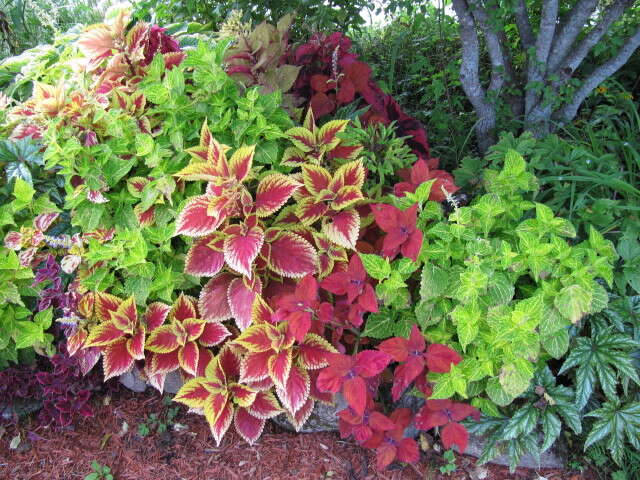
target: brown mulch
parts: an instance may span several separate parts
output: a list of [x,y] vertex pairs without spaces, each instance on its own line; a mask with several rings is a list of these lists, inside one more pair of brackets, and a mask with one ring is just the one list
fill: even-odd
[[[144,438],[138,434],[138,425],[143,422],[148,414],[155,413],[162,417],[167,408],[157,394],[149,391],[144,394],[117,392],[94,407],[95,417],[78,423],[75,430],[56,431],[42,427],[35,423],[9,427],[0,431],[0,480],[82,480],[90,471],[93,459],[111,468],[115,480],[233,480],[238,479],[271,480],[339,479],[352,480],[399,479],[502,480],[587,480],[591,478],[569,471],[520,469],[511,475],[507,468],[492,465],[477,467],[472,457],[462,456],[457,457],[457,471],[447,476],[442,475],[437,468],[445,462],[434,452],[425,454],[418,465],[375,472],[375,455],[349,441],[343,441],[334,433],[294,434],[280,430],[270,423],[255,446],[249,446],[231,428],[220,446],[216,446],[203,417],[180,411],[174,421],[177,425],[162,433],[153,432]],[[23,440],[16,450],[9,449],[10,439],[20,432]]]

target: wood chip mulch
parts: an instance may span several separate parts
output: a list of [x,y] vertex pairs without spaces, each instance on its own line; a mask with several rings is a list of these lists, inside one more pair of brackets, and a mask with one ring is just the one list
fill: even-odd
[[[32,421],[0,429],[0,480],[82,480],[91,470],[93,460],[110,467],[115,480],[304,480],[309,479],[382,480],[418,479],[439,480],[539,480],[590,480],[588,476],[555,470],[538,470],[519,469],[511,475],[505,467],[490,465],[478,467],[470,456],[457,457],[457,470],[449,475],[440,474],[439,467],[445,463],[435,452],[424,454],[419,465],[376,472],[374,454],[350,441],[342,441],[336,433],[294,434],[283,431],[270,423],[255,446],[249,446],[231,428],[220,446],[216,446],[203,417],[180,411],[165,433],[154,431],[144,438],[138,434],[139,424],[147,422],[148,414],[155,413],[162,419],[168,409],[158,395],[150,391],[140,395],[125,391],[118,391],[95,402],[93,418],[79,422],[73,430],[59,431],[45,428]],[[22,440],[16,449],[9,449],[9,443],[20,432]]]

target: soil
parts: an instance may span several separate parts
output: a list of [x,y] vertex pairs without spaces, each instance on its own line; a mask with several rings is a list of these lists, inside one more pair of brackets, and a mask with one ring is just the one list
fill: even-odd
[[[556,470],[538,470],[519,469],[511,474],[507,468],[493,465],[476,466],[474,458],[462,455],[457,457],[457,471],[448,475],[441,474],[438,468],[446,463],[434,450],[424,453],[419,464],[406,467],[396,465],[384,472],[376,472],[374,454],[350,441],[341,440],[336,433],[292,434],[268,423],[262,436],[254,446],[249,446],[230,428],[220,446],[216,446],[203,417],[180,410],[163,433],[151,425],[149,434],[143,437],[139,433],[139,425],[149,425],[148,415],[155,413],[163,422],[169,408],[155,392],[138,394],[122,390],[100,398],[94,406],[94,417],[77,423],[74,429],[61,431],[43,427],[31,419],[16,426],[0,427],[0,480],[81,480],[92,471],[91,464],[93,460],[110,467],[115,480],[304,480],[308,479],[363,480],[385,479],[472,480],[592,480],[592,476]],[[16,449],[9,449],[10,442],[19,433],[23,439]]]

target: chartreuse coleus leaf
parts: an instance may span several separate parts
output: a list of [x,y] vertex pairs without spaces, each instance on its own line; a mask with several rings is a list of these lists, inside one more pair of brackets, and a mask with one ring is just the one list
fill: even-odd
[[[575,236],[575,231],[569,221],[558,217],[546,206],[528,201],[523,195],[538,188],[536,179],[527,169],[523,158],[513,150],[505,155],[502,170],[491,169],[484,172],[485,195],[480,195],[468,206],[455,208],[447,219],[428,225],[425,230],[423,261],[418,298],[412,299],[417,319],[429,339],[457,344],[472,359],[491,358],[491,368],[465,368],[464,373],[476,389],[481,388],[495,404],[506,406],[529,388],[538,362],[548,356],[561,358],[569,349],[569,328],[588,315],[606,308],[608,297],[600,279],[611,285],[616,254],[611,244],[595,231],[590,231],[589,239],[576,245],[566,240]],[[436,378],[435,392],[448,394],[452,393],[451,378]],[[448,384],[438,388],[438,383],[445,380]],[[553,428],[554,420],[549,419],[548,428]]]

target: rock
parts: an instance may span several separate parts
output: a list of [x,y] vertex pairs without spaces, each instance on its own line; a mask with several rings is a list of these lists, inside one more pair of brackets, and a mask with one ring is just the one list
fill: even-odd
[[165,381],[164,388],[164,392],[167,393],[176,394],[183,385],[184,384],[184,380],[181,374],[177,371],[174,371],[167,374]]
[[[540,462],[537,462],[535,458],[529,454],[523,455],[518,466],[535,469],[542,468],[558,468],[565,469],[567,466],[567,449],[564,443],[558,440],[552,447],[540,456]],[[468,446],[464,453],[479,458],[487,440],[482,436],[470,434],[469,439]],[[506,455],[502,455],[488,462],[494,464],[509,466],[509,457]]]
[[145,391],[148,385],[146,381],[141,378],[139,369],[135,367],[130,371],[125,373],[119,376],[119,380],[121,384],[132,391],[140,393]]
[[[337,413],[346,407],[346,402],[342,396],[338,394],[335,399],[335,404],[331,405],[316,401],[314,409],[309,418],[302,428],[297,432],[304,433],[308,433],[334,431],[338,431],[338,418]],[[286,414],[282,414],[272,419],[275,424],[289,431],[295,431],[294,427],[288,420]]]
[[[122,385],[131,390],[139,393],[143,392],[150,386],[146,380],[142,376],[140,371],[136,366],[132,370],[124,374],[120,375],[119,380]],[[168,393],[173,394],[177,393],[184,383],[184,380],[182,376],[177,370],[166,375],[163,393]]]

